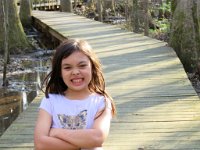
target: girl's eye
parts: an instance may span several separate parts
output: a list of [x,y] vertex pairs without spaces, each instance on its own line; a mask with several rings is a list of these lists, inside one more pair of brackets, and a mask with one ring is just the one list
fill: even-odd
[[83,68],[84,68],[88,65],[85,64],[83,64],[78,67]]
[[71,67],[64,67],[65,70],[67,70],[71,69]]

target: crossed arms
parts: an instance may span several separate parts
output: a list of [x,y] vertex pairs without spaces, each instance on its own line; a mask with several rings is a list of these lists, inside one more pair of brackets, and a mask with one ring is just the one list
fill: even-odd
[[101,115],[96,119],[95,120],[93,127],[91,129],[87,129],[71,130],[59,128],[51,128],[52,119],[51,115],[44,110],[42,109],[39,110],[39,114],[35,129],[34,139],[35,149],[38,150],[56,150],[54,149],[61,150],[78,150],[81,148],[90,148],[101,147],[104,141],[108,135],[110,126],[110,121],[112,116],[111,111],[111,109],[107,108],[105,108],[105,109]]

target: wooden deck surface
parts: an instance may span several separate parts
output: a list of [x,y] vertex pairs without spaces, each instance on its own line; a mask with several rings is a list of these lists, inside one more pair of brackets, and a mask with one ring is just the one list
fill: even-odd
[[[200,103],[199,98],[196,93],[187,77],[182,65],[176,55],[174,51],[163,42],[140,35],[125,31],[115,26],[105,24],[72,14],[68,13],[54,12],[42,12],[34,11],[33,15],[41,21],[49,26],[53,30],[66,37],[75,38],[82,38],[88,40],[95,50],[102,62],[106,79],[106,87],[113,97],[116,103],[118,114],[112,121],[110,134],[104,145],[105,150],[136,150],[140,148],[151,150],[195,150],[200,149]],[[41,93],[32,103],[25,112],[22,113],[19,117],[10,127],[0,139],[0,149],[24,150],[33,149],[33,133],[38,106],[43,95]]]

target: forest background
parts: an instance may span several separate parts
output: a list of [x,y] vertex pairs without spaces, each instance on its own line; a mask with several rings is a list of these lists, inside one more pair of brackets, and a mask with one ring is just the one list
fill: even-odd
[[[55,0],[61,5],[58,11],[69,12],[74,13],[99,21],[112,24],[116,24],[123,29],[155,38],[166,42],[168,46],[172,47],[181,61],[189,78],[197,89],[200,84],[199,80],[200,78],[200,4],[200,0],[72,0]],[[32,11],[37,4],[52,2],[54,0],[5,0],[1,0],[0,5],[0,27],[0,53],[2,60],[3,72],[2,85],[7,87],[8,83],[6,75],[9,71],[8,64],[13,62],[9,61],[10,55],[21,55],[36,50],[34,46],[28,39],[25,31],[30,28],[32,28],[31,15]]]

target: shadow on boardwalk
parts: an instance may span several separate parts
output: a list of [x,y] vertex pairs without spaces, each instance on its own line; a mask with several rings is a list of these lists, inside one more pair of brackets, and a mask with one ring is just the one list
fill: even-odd
[[[106,79],[106,88],[114,98],[117,106],[118,116],[112,120],[110,135],[104,145],[105,150],[136,150],[139,148],[159,150],[186,149],[200,149],[200,142],[199,138],[200,134],[200,104],[199,99],[190,82],[187,77],[182,65],[176,55],[174,51],[163,42],[140,35],[125,31],[113,26],[87,19],[83,17],[72,14],[57,12],[39,12],[35,11],[33,14],[37,21],[42,22],[50,27],[49,28],[66,37],[75,38],[82,38],[89,41],[102,61]],[[26,112],[22,114],[0,139],[0,149],[8,147],[23,149],[31,149],[33,146],[33,131],[37,109],[41,97],[37,97],[36,99]]]

